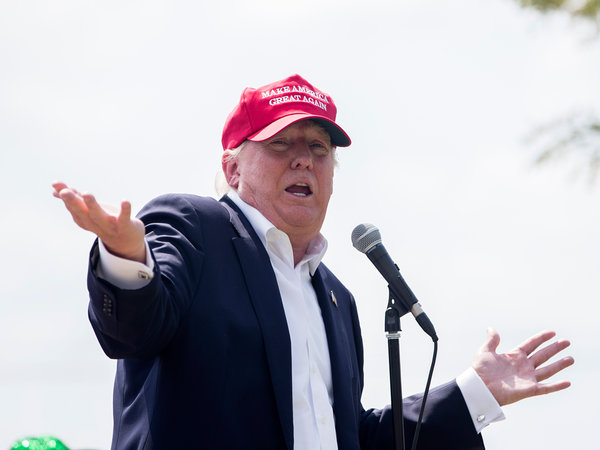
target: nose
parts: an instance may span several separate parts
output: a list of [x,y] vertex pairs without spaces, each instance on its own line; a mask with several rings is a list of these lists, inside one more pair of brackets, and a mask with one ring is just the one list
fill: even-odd
[[313,166],[313,156],[311,151],[306,141],[301,143],[297,143],[294,147],[292,154],[291,169],[305,169],[312,170]]

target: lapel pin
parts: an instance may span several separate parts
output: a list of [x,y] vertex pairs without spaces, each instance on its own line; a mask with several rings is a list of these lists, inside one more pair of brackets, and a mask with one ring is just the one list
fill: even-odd
[[337,300],[336,298],[333,292],[334,291],[330,291],[330,295],[332,303],[334,304],[337,309],[338,306]]

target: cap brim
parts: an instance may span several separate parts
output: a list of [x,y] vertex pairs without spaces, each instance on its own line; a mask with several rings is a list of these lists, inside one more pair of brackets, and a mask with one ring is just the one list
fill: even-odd
[[350,145],[351,141],[349,137],[343,129],[329,119],[325,117],[312,114],[302,113],[291,114],[276,120],[257,132],[246,138],[251,141],[260,142],[270,138],[287,127],[302,120],[312,119],[324,127],[329,134],[333,145],[339,147],[346,147]]

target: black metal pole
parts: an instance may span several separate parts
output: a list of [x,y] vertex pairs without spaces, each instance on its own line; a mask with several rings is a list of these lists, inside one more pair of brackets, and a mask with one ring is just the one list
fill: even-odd
[[400,313],[390,291],[388,307],[385,314],[385,329],[388,342],[389,369],[390,375],[391,401],[393,421],[394,441],[394,450],[405,450],[404,433],[403,408],[402,396],[400,356],[399,346],[400,332]]

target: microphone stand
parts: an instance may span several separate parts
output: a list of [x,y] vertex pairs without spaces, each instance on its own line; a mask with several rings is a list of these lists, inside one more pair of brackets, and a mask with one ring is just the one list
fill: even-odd
[[401,373],[399,343],[401,329],[400,324],[400,317],[409,311],[401,302],[395,299],[401,298],[394,294],[391,286],[388,286],[389,290],[389,298],[387,308],[385,314],[385,330],[388,343],[389,368],[390,374],[391,399],[393,422],[394,444],[394,450],[405,450],[404,433],[403,408],[401,380]]

